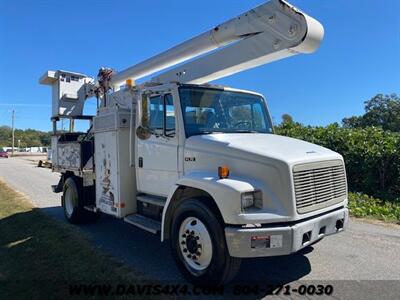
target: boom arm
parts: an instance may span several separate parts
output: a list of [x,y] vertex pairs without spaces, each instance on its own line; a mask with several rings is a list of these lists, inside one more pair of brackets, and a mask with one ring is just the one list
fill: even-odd
[[283,0],[272,0],[218,26],[213,29],[143,62],[114,75],[111,79],[111,83],[115,86],[127,79],[131,78],[135,80],[210,52],[216,50],[211,53],[172,69],[154,78],[153,81],[161,83],[174,81],[201,84],[207,82],[274,61],[300,53],[310,53],[316,50],[319,46],[324,34],[323,27],[319,22],[303,13]]

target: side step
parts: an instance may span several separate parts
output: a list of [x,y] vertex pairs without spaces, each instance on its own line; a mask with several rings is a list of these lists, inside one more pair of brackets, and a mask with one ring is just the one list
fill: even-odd
[[140,194],[142,195],[137,195],[137,200],[142,202],[157,206],[164,207],[166,202],[166,198],[163,197],[153,196],[145,194]]
[[133,214],[124,218],[124,221],[128,223],[136,226],[151,233],[156,234],[160,231],[161,231],[161,222],[152,219],[139,214]]
[[94,205],[87,205],[89,206],[84,206],[84,209],[92,212],[97,212],[100,210]]

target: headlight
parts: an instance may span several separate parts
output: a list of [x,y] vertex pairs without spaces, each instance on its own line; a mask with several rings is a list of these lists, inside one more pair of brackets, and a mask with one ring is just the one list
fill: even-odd
[[247,192],[242,194],[241,197],[241,202],[242,210],[253,207],[262,208],[262,196],[261,191],[256,191],[252,192]]
[[241,199],[242,209],[245,209],[250,207],[254,205],[254,199],[255,201],[254,193],[252,192],[248,193],[246,193],[242,194]]

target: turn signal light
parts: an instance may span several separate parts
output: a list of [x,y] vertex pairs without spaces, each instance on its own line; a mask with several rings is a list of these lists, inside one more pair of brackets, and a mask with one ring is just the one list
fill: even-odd
[[222,166],[218,167],[218,175],[220,179],[228,178],[229,176],[229,168],[226,166]]

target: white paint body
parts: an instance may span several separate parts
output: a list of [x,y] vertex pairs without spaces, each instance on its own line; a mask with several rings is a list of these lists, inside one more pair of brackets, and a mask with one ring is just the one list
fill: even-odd
[[118,217],[124,216],[136,210],[136,201],[133,200],[136,194],[135,167],[129,164],[129,144],[130,140],[129,133],[130,116],[129,111],[115,107],[112,109],[104,109],[94,120],[95,149],[94,158],[95,162],[96,196],[96,207],[103,212]]
[[[292,170],[294,166],[308,163],[338,161],[344,164],[342,156],[328,149],[303,141],[273,134],[255,133],[216,133],[186,138],[177,84],[166,84],[140,90],[138,94],[145,93],[150,97],[159,93],[172,94],[174,103],[176,120],[176,133],[174,137],[158,136],[153,134],[147,139],[138,139],[134,131],[141,125],[140,97],[134,100],[134,109],[136,116],[132,119],[135,123],[130,137],[125,126],[123,138],[116,139],[117,128],[109,134],[105,142],[103,133],[95,133],[96,149],[96,172],[98,197],[100,197],[100,188],[103,161],[118,162],[112,173],[119,173],[118,177],[113,177],[116,183],[111,182],[111,186],[117,186],[121,179],[125,179],[125,185],[136,188],[122,192],[115,190],[114,195],[121,195],[121,201],[117,196],[115,202],[127,203],[127,199],[135,199],[135,195],[141,193],[168,198],[163,213],[164,218],[172,197],[179,186],[187,186],[205,191],[213,197],[226,224],[261,224],[293,221],[305,218],[346,205],[347,198],[333,205],[305,214],[297,214]],[[241,207],[241,194],[256,190],[262,191],[263,208],[244,213]],[[123,217],[136,212],[136,205],[128,205],[130,209],[114,210],[114,216]],[[218,166],[230,166],[230,175],[228,179],[218,179]],[[127,181],[127,173],[122,171],[129,167],[128,153],[133,152],[134,170]],[[223,90],[246,93],[258,96],[262,95],[253,92],[228,88]],[[100,207],[103,212],[110,213],[112,208]],[[116,158],[117,153],[125,154],[123,160]],[[100,113],[100,117],[111,113],[109,108],[105,113]],[[105,147],[99,145],[106,145],[109,151],[101,151]],[[143,166],[139,167],[139,159],[142,159]],[[186,160],[189,157],[194,157],[195,161]],[[134,151],[129,151],[131,146]]]
[[[326,235],[336,233],[343,229],[336,222],[347,223],[347,189],[343,159],[341,155],[325,148],[299,140],[267,133],[217,133],[186,137],[179,88],[183,83],[212,88],[207,82],[300,53],[311,53],[319,47],[325,31],[320,23],[282,0],[272,0],[218,26],[213,29],[156,56],[109,77],[106,87],[91,82],[88,77],[78,74],[78,79],[89,83],[78,86],[71,86],[78,98],[75,106],[79,111],[86,99],[94,95],[97,87],[103,95],[101,107],[93,121],[95,148],[96,205],[100,211],[122,218],[138,212],[138,197],[149,196],[155,199],[164,198],[161,223],[161,241],[169,230],[166,226],[173,216],[169,214],[169,210],[177,200],[177,191],[183,187],[202,191],[210,196],[226,225],[225,230],[226,239],[231,256],[248,257],[288,254],[294,252]],[[137,131],[145,123],[142,109],[150,96],[167,94],[172,95],[175,118],[175,135],[170,136],[153,132],[146,138],[138,138]],[[52,110],[58,112],[55,117],[67,117],[58,110],[65,102],[58,93],[57,73],[47,72],[40,83],[52,85],[55,98]],[[159,75],[146,84],[121,87],[121,83],[128,79],[138,79],[180,63],[184,63]],[[272,237],[272,246],[264,249],[250,249],[249,240],[257,233]],[[262,193],[259,205],[245,210],[242,206],[242,195],[250,192]],[[229,178],[219,179],[218,172],[219,166],[229,166],[230,172]],[[253,92],[217,87],[221,89],[261,96],[266,113],[271,121],[265,100],[261,95]],[[309,207],[311,197],[318,194],[322,198]],[[130,123],[122,122],[124,114],[129,116]],[[311,238],[306,243],[302,240],[306,232]],[[243,226],[259,226],[253,230]],[[112,92],[107,91],[109,86],[113,88]]]
[[[344,165],[343,157],[339,154],[323,147],[303,141],[287,137],[272,134],[240,133],[229,134],[223,133],[185,137],[184,126],[181,110],[179,95],[177,91],[178,85],[171,84],[154,88],[154,91],[168,90],[174,94],[177,133],[175,138],[157,137],[153,136],[146,140],[137,139],[138,146],[136,158],[143,157],[146,166],[146,159],[150,161],[151,170],[143,170],[137,169],[137,191],[168,197],[164,209],[162,225],[164,225],[166,213],[171,200],[175,192],[179,186],[186,186],[195,188],[205,191],[211,195],[216,203],[226,224],[265,224],[294,221],[311,217],[347,205],[347,196],[332,205],[304,214],[296,213],[296,200],[293,181],[293,167],[297,165],[337,161]],[[241,206],[241,194],[261,189],[263,197],[263,208],[243,213]],[[229,166],[231,173],[228,179],[218,179],[218,166]],[[223,88],[228,91],[238,91],[260,96],[256,93],[237,89]],[[140,126],[140,108],[138,111],[136,127]],[[188,157],[195,157],[195,161],[184,160]]]

